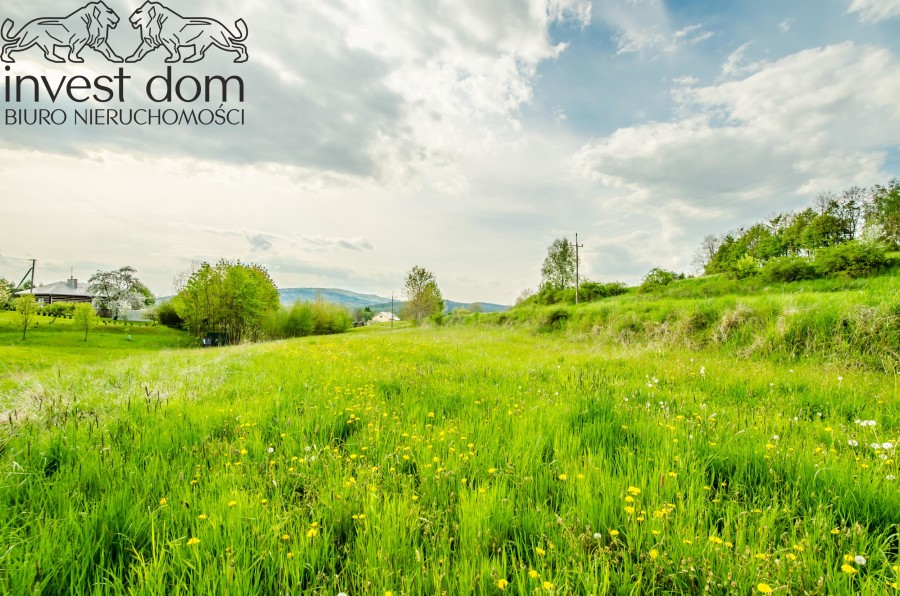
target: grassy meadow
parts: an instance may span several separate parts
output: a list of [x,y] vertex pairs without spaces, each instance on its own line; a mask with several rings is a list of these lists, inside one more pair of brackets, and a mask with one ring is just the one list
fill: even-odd
[[0,324],[0,404],[16,413],[0,430],[0,592],[16,594],[543,594],[653,593],[774,594],[898,593],[900,498],[895,445],[900,441],[900,383],[896,374],[897,279],[886,275],[867,284],[818,288],[796,285],[703,297],[685,285],[685,295],[625,296],[580,307],[550,307],[468,317],[444,327],[358,330],[342,335],[204,350],[177,348],[185,336],[159,328],[133,329],[130,343],[116,330],[96,330],[85,347],[74,331],[38,328],[25,343]]

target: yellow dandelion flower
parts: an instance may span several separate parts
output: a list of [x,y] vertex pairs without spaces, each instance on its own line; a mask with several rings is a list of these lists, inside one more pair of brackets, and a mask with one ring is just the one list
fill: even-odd
[[288,552],[287,554],[287,558],[289,559],[293,559],[294,556],[292,552]]
[[757,585],[757,590],[761,593],[767,594],[772,592],[773,588],[769,585],[765,583],[761,583]]
[[563,473],[564,474],[559,474],[558,479],[562,481],[566,481],[568,477],[567,476],[567,475]]
[[844,555],[843,558],[845,562],[852,563],[854,560],[854,556],[851,554],[846,554],[848,555]]
[[191,537],[187,542],[187,546],[192,546],[200,543],[200,539],[195,537]]
[[165,505],[168,503],[167,498],[164,497],[159,500],[159,504],[164,506]]
[[535,570],[534,569],[530,569],[528,573],[529,577],[533,579],[536,579],[540,577],[539,573]]
[[248,453],[249,452],[245,449],[241,449],[240,454],[243,455],[247,455]]
[[509,582],[505,579],[500,579],[497,581],[497,585],[498,589],[503,590],[508,586]]
[[856,569],[850,565],[845,563],[841,566],[841,570],[845,573],[849,575],[852,575],[857,573]]
[[544,581],[543,584],[543,588],[548,591],[552,590],[553,588],[553,584],[549,581]]
[[306,533],[307,538],[312,538],[318,535],[318,531],[316,528],[312,528]]
[[489,468],[488,471],[489,474],[495,474],[497,471],[497,469],[492,467],[493,468]]
[[233,507],[237,505],[237,502],[233,500],[228,503],[228,507]]
[[201,520],[206,520],[208,516],[205,514],[201,514],[197,517]]
[[831,534],[834,535],[836,535],[840,533],[840,530],[837,528],[835,528],[831,530]]
[[539,547],[536,547],[535,550],[536,554],[537,554],[540,556],[544,556],[546,553],[547,552],[543,549]]
[[616,537],[619,535],[619,531],[618,531],[614,529],[610,529],[609,532],[610,536],[615,537]]
[[290,540],[290,536],[287,534],[283,534],[281,538],[283,541],[287,541]]
[[635,513],[635,508],[632,506],[626,506],[624,509],[626,513],[630,515]]
[[655,549],[651,549],[649,553],[650,558],[656,560],[659,556],[659,552]]

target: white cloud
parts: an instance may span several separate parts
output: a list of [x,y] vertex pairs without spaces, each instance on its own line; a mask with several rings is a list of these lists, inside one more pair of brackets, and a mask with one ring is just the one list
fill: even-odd
[[852,0],[848,8],[848,13],[858,13],[860,21],[866,23],[877,23],[895,17],[900,16],[900,0]]
[[[630,198],[633,213],[647,212],[647,205],[654,204],[653,216],[667,233],[696,225],[699,220],[718,220],[719,227],[732,218],[756,217],[788,207],[818,191],[858,184],[865,185],[884,180],[884,150],[868,150],[875,142],[896,142],[900,135],[900,62],[886,50],[849,43],[804,51],[774,62],[758,64],[757,72],[745,77],[708,86],[678,86],[672,92],[677,105],[677,117],[667,122],[649,122],[620,130],[587,144],[573,156],[573,170]],[[678,254],[670,240],[665,254]],[[679,212],[679,216],[666,222],[663,218]]]

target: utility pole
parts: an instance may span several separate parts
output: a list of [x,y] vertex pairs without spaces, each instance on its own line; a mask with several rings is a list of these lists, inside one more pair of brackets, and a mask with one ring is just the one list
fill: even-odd
[[574,246],[576,251],[576,302],[576,306],[579,302],[579,297],[580,275],[580,266],[579,249],[585,245],[578,243],[578,234],[576,233],[576,238]]
[[392,290],[391,305],[391,328],[393,328],[394,324],[394,294]]
[[36,265],[36,260],[31,258],[31,266],[20,281],[15,287],[16,290],[20,289],[23,285],[26,279],[30,276],[32,293],[33,293],[34,283],[34,277]]

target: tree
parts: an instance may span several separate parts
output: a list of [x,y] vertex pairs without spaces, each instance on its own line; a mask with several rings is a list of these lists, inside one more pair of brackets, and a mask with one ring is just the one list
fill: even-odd
[[540,289],[549,288],[561,290],[574,287],[576,275],[576,257],[574,248],[566,238],[558,238],[548,248],[548,252],[541,269],[542,280]]
[[900,245],[900,179],[893,179],[885,186],[877,185],[871,189],[869,202],[865,209],[865,219],[867,227],[877,230],[881,233],[881,240],[889,243],[894,246]]
[[413,320],[418,324],[427,317],[434,314],[442,313],[445,307],[443,298],[433,273],[419,266],[415,266],[407,273],[403,294],[406,299],[403,309],[404,317]]
[[12,283],[4,279],[0,278],[0,310],[5,309],[11,299],[14,287]]
[[18,315],[18,320],[19,326],[22,330],[22,340],[26,339],[27,330],[31,327],[38,312],[38,305],[33,295],[29,294],[21,297],[16,300],[16,311]]
[[116,319],[128,309],[141,309],[152,305],[155,301],[151,292],[136,276],[136,270],[128,265],[117,270],[105,272],[99,271],[89,278],[88,291],[95,296],[93,303],[95,310],[106,314]]
[[265,269],[258,265],[246,264],[236,261],[221,260],[214,265],[202,263],[186,282],[184,286],[173,301],[177,313],[184,322],[185,326],[196,335],[210,332],[225,333],[229,342],[238,343],[244,339],[257,340],[264,319],[280,308],[280,297],[277,288]]
[[87,342],[89,331],[92,329],[96,322],[96,314],[92,306],[86,303],[79,303],[74,307],[73,323],[76,330],[84,331],[84,342]]
[[700,246],[696,251],[693,258],[693,264],[697,272],[704,272],[712,261],[722,241],[720,237],[713,234],[708,234],[703,239]]

